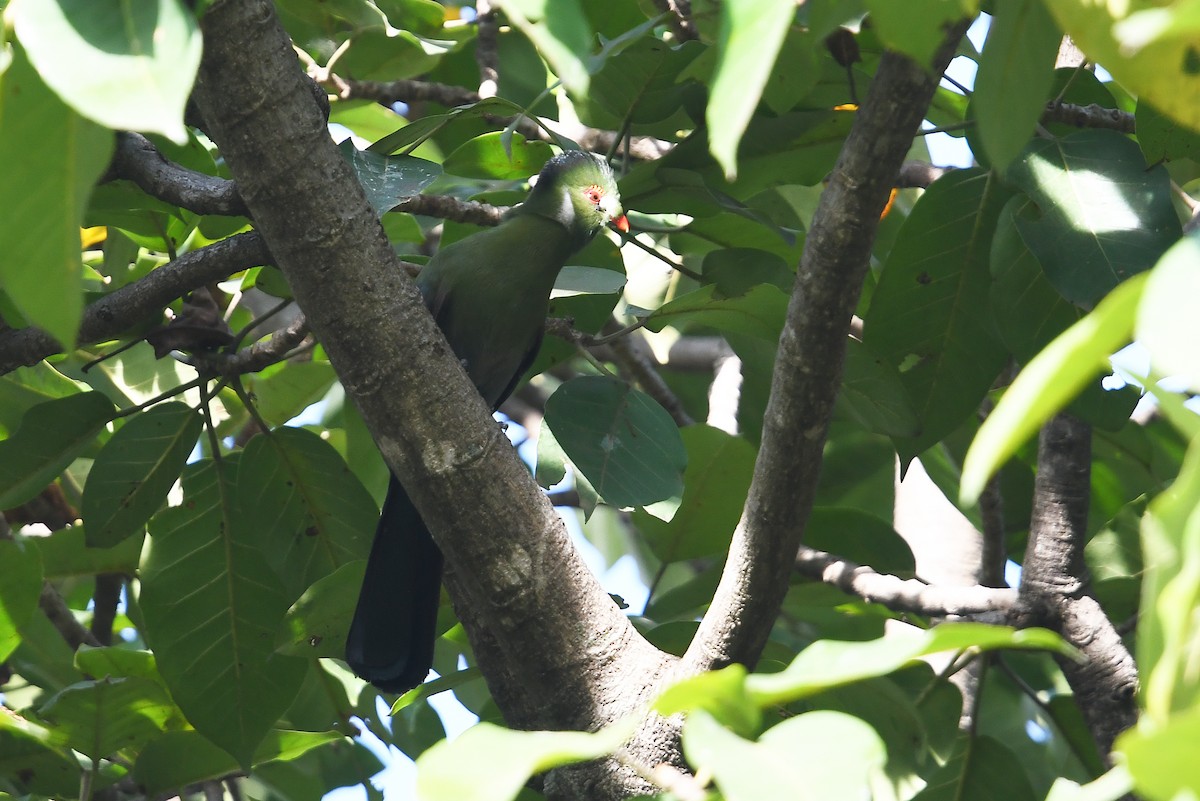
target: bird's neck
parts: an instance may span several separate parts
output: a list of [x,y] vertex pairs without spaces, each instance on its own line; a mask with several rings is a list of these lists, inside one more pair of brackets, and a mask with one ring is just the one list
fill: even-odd
[[556,223],[566,231],[570,245],[570,254],[578,251],[592,239],[596,232],[596,228],[586,224],[574,206],[566,187],[552,187],[540,192],[536,191],[531,194],[528,199],[513,211],[514,215],[538,217]]

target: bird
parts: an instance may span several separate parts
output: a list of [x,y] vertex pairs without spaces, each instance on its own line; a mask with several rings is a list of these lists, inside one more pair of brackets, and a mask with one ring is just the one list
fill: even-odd
[[[494,411],[510,395],[537,354],[543,335],[551,290],[566,260],[610,224],[625,234],[629,230],[612,169],[606,161],[590,153],[566,150],[545,163],[524,202],[510,210],[499,225],[443,247],[419,273],[417,284],[426,306],[480,394]],[[443,557],[402,484],[393,473],[378,522],[345,648],[346,661],[355,674],[386,693],[403,693],[423,683],[432,667]]]

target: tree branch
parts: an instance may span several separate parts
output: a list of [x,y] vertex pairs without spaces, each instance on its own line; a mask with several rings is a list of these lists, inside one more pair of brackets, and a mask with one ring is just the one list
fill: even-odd
[[189,170],[166,159],[150,140],[138,133],[118,132],[113,158],[102,182],[120,179],[130,180],[151,196],[201,215],[245,216],[248,212],[233,181]]
[[792,568],[813,503],[831,413],[840,384],[848,329],[866,271],[881,212],[942,73],[966,27],[965,21],[953,27],[935,59],[934,75],[897,53],[886,52],[819,203],[807,237],[778,350],[759,454],[743,516],[736,531],[718,590],[685,657],[685,668],[699,670],[737,661],[753,664],[761,651],[786,592]]
[[1070,125],[1081,128],[1090,128],[1109,129],[1132,135],[1136,128],[1134,115],[1119,109],[1108,108],[1097,104],[1091,104],[1084,106],[1056,101],[1050,101],[1041,117],[1042,124],[1054,122]]
[[872,603],[878,603],[894,611],[910,612],[930,616],[965,615],[978,616],[985,613],[1007,612],[1017,601],[1017,590],[979,586],[958,586],[927,584],[915,579],[902,579],[895,575],[879,573],[869,566],[863,566],[845,558],[803,546],[798,551],[795,562],[796,571],[803,575],[835,586],[847,593]]
[[1083,553],[1090,494],[1091,426],[1066,414],[1059,414],[1046,424],[1040,435],[1030,536],[1023,567],[1019,604],[1013,617],[1019,625],[1043,625],[1055,629],[1082,651],[1087,660],[1082,664],[1062,658],[1058,659],[1101,754],[1108,759],[1116,736],[1136,722],[1134,696],[1138,681],[1136,663],[1093,595]]
[[[153,270],[143,278],[103,297],[86,307],[77,340],[82,345],[113,339],[148,319],[161,315],[162,309],[174,300],[204,285],[221,280],[234,273],[256,266],[272,264],[273,260],[262,238],[257,233],[242,233],[179,257],[170,263]],[[0,332],[0,375],[22,366],[32,366],[47,357],[62,351],[62,345],[41,329],[29,327]]]

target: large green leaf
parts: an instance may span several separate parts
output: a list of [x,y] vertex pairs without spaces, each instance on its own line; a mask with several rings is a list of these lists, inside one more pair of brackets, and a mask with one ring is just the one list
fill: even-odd
[[176,702],[199,732],[233,756],[244,768],[249,766],[261,741],[289,704],[304,678],[306,661],[274,653],[275,638],[289,604],[283,588],[258,548],[259,543],[241,540],[232,519],[233,505],[227,479],[220,476],[230,469],[218,463],[206,462],[189,467],[184,473],[184,504],[161,511],[150,523],[151,543],[142,568],[139,603],[145,620],[145,634]]
[[0,436],[6,437],[16,430],[24,414],[31,408],[43,402],[78,394],[81,389],[80,385],[60,373],[43,360],[34,366],[20,368],[0,377]]
[[1037,798],[1025,773],[1024,766],[1009,748],[993,738],[964,734],[957,742],[950,759],[930,777],[928,784],[912,801],[958,801],[969,798],[973,801],[1033,801]]
[[460,146],[447,156],[443,163],[444,170],[452,175],[489,180],[514,180],[523,179],[538,172],[553,154],[549,144],[538,140],[528,141],[518,131],[507,137],[501,132],[490,132],[474,138]]
[[761,284],[740,295],[732,297],[725,296],[716,284],[708,284],[665,304],[650,314],[646,320],[646,327],[653,331],[660,331],[668,325],[678,327],[690,323],[760,338],[772,343],[777,342],[787,312],[788,296],[775,285]]
[[986,172],[964,169],[946,176],[931,185],[902,226],[871,300],[865,327],[864,344],[898,368],[922,428],[918,436],[897,441],[902,456],[910,459],[954,430],[975,411],[1005,363],[1006,353],[990,325],[987,311],[989,278],[988,257],[996,218],[1009,194]]
[[710,86],[710,96],[706,111],[710,149],[729,180],[736,180],[738,146],[775,65],[776,58],[795,13],[796,5],[792,0],[743,0],[720,5],[721,22],[718,43],[718,62],[715,75]]
[[442,168],[433,162],[407,155],[387,156],[373,150],[358,150],[348,137],[338,147],[344,158],[350,163],[373,209],[381,216],[405,198],[417,194],[436,179],[442,173]]
[[578,0],[557,0],[552,4],[542,0],[502,0],[496,4],[504,11],[510,22],[530,39],[569,92],[578,97],[587,96],[590,79],[587,57],[593,46],[593,32]]
[[1177,120],[1166,115],[1143,98],[1138,101],[1135,114],[1135,123],[1138,143],[1148,164],[1187,158],[1195,161],[1200,158],[1200,131],[1188,127]]
[[875,570],[909,578],[915,574],[915,561],[910,546],[899,535],[888,521],[859,509],[842,507],[818,506],[813,509],[805,533],[805,544],[816,549],[838,554],[861,564],[870,564]]
[[41,717],[55,724],[56,731],[62,734],[73,748],[95,759],[111,755],[120,750],[139,748],[162,731],[165,724],[174,714],[175,707],[165,689],[157,683],[146,678],[130,677],[126,678],[107,678],[75,684],[54,695],[41,709]]
[[37,550],[25,537],[9,540],[0,540],[0,661],[6,660],[20,641],[19,628],[23,626],[37,607],[43,583],[41,561]]
[[14,22],[18,37],[47,84],[77,112],[109,128],[161,133],[179,143],[186,139],[183,116],[201,58],[201,37],[194,15],[177,0],[160,0],[129,3],[118,0],[25,0],[14,5]]
[[980,137],[993,168],[1003,171],[1021,151],[1032,134],[1041,115],[1053,80],[1055,62],[1061,35],[1041,0],[1009,0],[997,5],[980,62],[972,99]]
[[270,425],[282,425],[302,413],[306,408],[322,399],[336,380],[336,376],[331,365],[324,361],[291,362],[287,361],[272,366],[248,378],[247,387],[254,396],[256,407],[261,417]]
[[721,726],[707,712],[697,711],[688,716],[683,728],[682,741],[685,755],[693,769],[710,771],[724,798],[730,801],[757,801],[761,799],[786,797],[824,799],[869,798],[872,780],[880,776],[888,755],[883,742],[873,728],[859,718],[833,711],[815,711],[793,717],[768,729],[756,743],[743,739]]
[[132,417],[111,438],[97,456],[84,489],[81,509],[86,527],[87,542],[90,547],[111,547],[138,532],[162,505],[199,438],[203,423],[201,414],[185,404],[175,402],[162,404]]
[[1137,309],[1145,283],[1143,275],[1126,282],[1108,296],[1090,313],[1057,338],[1025,367],[980,428],[964,459],[959,501],[968,506],[975,503],[989,477],[1054,414],[1061,410],[1095,377],[1108,366],[1109,357],[1129,342]]
[[[5,180],[0,185],[0,253],[8,254],[0,260],[0,286],[30,323],[42,327],[68,349],[74,344],[82,312],[80,226],[92,187],[109,163],[114,135],[69,109],[48,89],[18,46],[0,85],[0,164],[4,165]],[[49,0],[16,5],[27,10],[54,3]],[[64,53],[62,63],[73,60]]]
[[894,364],[876,355],[860,340],[848,336],[842,386],[838,399],[837,409],[870,431],[894,437],[914,437],[920,433],[921,427],[901,375]]
[[[149,794],[158,795],[189,785],[226,776],[237,771],[240,764],[196,731],[173,731],[165,734],[147,745],[138,756],[132,774],[136,782]],[[319,732],[273,730],[267,733],[250,761],[255,765],[277,760],[292,760],[316,747],[343,738],[341,734],[333,731]]]
[[92,442],[112,417],[113,405],[105,396],[95,392],[87,392],[45,402],[29,409],[16,432],[6,440],[0,441],[0,508],[5,509],[19,505],[33,498],[58,476]]
[[1163,725],[1139,727],[1122,733],[1115,746],[1124,757],[1122,761],[1132,777],[1138,797],[1154,801],[1172,801],[1179,799],[1200,797],[1200,764],[1195,757],[1195,744],[1200,741],[1200,707],[1194,707],[1185,713],[1174,717]]
[[1136,143],[1112,130],[1086,130],[1058,139],[1035,142],[1009,170],[1005,177],[1020,187],[1037,206],[1014,218],[1023,239],[1037,257],[1049,281],[1068,300],[1087,309],[1129,276],[1149,269],[1182,232],[1171,199],[1170,178],[1162,165],[1148,170]]
[[1142,677],[1141,699],[1148,720],[1160,726],[1179,713],[1200,710],[1200,679],[1195,670],[1197,654],[1200,650],[1200,633],[1195,624],[1200,608],[1200,511],[1195,502],[1200,489],[1200,439],[1193,439],[1178,477],[1172,485],[1152,501],[1141,521],[1142,544],[1146,569],[1143,579],[1137,646],[1138,667]]
[[1200,233],[1193,231],[1169,249],[1149,276],[1138,312],[1135,337],[1149,350],[1154,368],[1159,374],[1185,380],[1192,391],[1200,391],[1200,352],[1195,345],[1200,339],[1200,322],[1197,318],[1195,304],[1200,295]]
[[328,575],[312,583],[288,611],[283,630],[279,638],[280,651],[294,656],[344,658],[346,641],[350,622],[363,582],[366,563],[363,559],[344,564]]
[[658,122],[667,118],[682,106],[684,93],[677,80],[681,71],[705,48],[697,42],[685,42],[675,47],[652,36],[646,36],[635,41],[617,56],[607,59],[603,67],[592,76],[589,94],[579,110],[586,123],[596,124],[587,117],[589,111],[596,115],[596,109],[618,123],[628,115],[633,124]]
[[945,28],[958,20],[974,16],[978,3],[973,0],[913,0],[903,3],[896,3],[889,0],[867,0],[866,5],[870,12],[870,19],[879,32],[880,39],[890,48],[909,55],[926,68],[930,66],[937,49],[945,39]]
[[378,510],[372,498],[335,449],[317,435],[304,429],[279,428],[267,435],[257,436],[248,443],[238,467],[235,499],[238,516],[234,524],[241,538],[256,543],[288,592],[289,599],[295,599],[307,586],[350,562],[367,558]]
[[683,489],[683,471],[686,465],[687,453],[676,425],[668,413],[648,396],[618,380],[597,376],[575,378],[563,385],[547,400],[545,421],[572,462],[608,503],[614,506],[640,506],[680,496]]
[[756,453],[754,447],[743,439],[708,426],[698,425],[682,429],[681,434],[687,454],[682,501],[670,521],[666,522],[644,511],[634,512],[634,522],[660,560],[668,562],[714,555],[725,551],[741,516],[753,472]]
[[989,297],[992,321],[1003,342],[1019,363],[1026,363],[1081,316],[1080,310],[1061,296],[1047,280],[1039,262],[1020,236],[1015,219],[1020,216],[1024,207],[1033,202],[1023,196],[1015,196],[1009,200],[1000,214],[992,244],[990,259],[993,280]]
[[[571,731],[515,731],[484,722],[470,728],[455,740],[439,742],[420,757],[417,764],[417,793],[425,801],[506,801],[514,798],[531,776],[559,766],[592,759],[614,752],[632,733],[634,720],[629,718],[610,725],[594,733]],[[479,781],[478,776],[487,776],[487,781]],[[470,765],[472,770],[464,771],[463,765]]]
[[114,573],[133,575],[138,569],[144,536],[128,537],[112,548],[91,548],[86,545],[85,527],[76,525],[54,532],[50,536],[37,538],[33,541],[41,555],[46,577],[52,579],[83,576],[91,576],[101,573]]

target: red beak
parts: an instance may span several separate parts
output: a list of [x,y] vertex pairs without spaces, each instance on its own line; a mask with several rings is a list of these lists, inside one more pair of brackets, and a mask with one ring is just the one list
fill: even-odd
[[630,229],[629,221],[626,216],[623,214],[613,220],[613,224],[617,229],[623,233],[628,233]]

